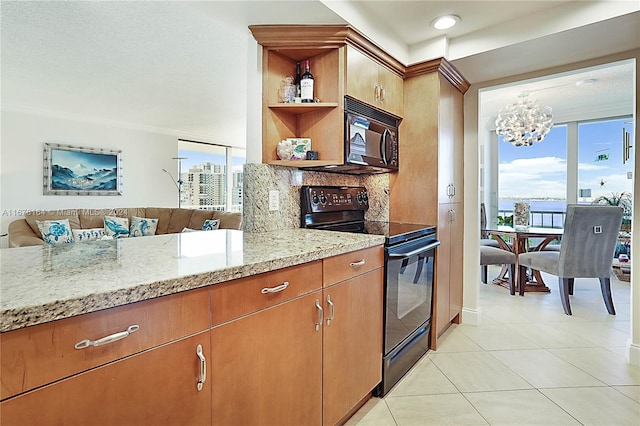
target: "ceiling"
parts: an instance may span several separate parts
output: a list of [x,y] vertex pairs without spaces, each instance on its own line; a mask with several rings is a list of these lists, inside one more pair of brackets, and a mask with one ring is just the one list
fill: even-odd
[[[163,131],[183,137],[239,146],[245,146],[247,121],[247,68],[251,62],[253,40],[246,26],[253,24],[350,24],[406,65],[443,56],[450,60],[471,83],[479,83],[628,50],[640,48],[640,1],[371,1],[305,0],[301,1],[222,1],[38,2],[4,1],[0,4],[2,110],[44,114]],[[557,117],[567,117],[580,108],[632,109],[633,65],[628,63],[614,68],[597,68],[575,75],[528,82],[523,88],[497,87],[495,91],[483,91],[482,122],[491,123],[491,116],[526,88],[541,102],[552,106]],[[432,29],[429,24],[435,17],[449,12],[462,17],[459,25],[444,33]],[[574,82],[588,78],[596,79],[596,85],[577,87]]]

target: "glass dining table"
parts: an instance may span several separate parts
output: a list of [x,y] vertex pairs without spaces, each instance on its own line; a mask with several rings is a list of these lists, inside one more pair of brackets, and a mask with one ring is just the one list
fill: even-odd
[[[520,272],[518,255],[522,253],[542,250],[555,240],[560,240],[564,230],[559,228],[541,228],[531,227],[524,229],[516,228],[509,226],[497,226],[484,229],[491,237],[496,240],[502,249],[513,252],[516,256],[515,281],[517,290],[524,285],[524,292],[550,292],[550,290],[543,281],[540,271],[535,270],[531,270],[531,274],[526,273],[522,274]],[[492,281],[495,283],[508,288],[509,284],[506,275],[509,269],[504,265],[497,278]]]

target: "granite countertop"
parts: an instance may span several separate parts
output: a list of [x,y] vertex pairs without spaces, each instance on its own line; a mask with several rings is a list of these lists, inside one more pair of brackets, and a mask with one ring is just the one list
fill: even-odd
[[0,250],[0,332],[7,331],[188,290],[312,261],[385,243],[382,236],[301,229],[254,233],[233,230],[223,230],[174,234],[44,247],[25,247]]

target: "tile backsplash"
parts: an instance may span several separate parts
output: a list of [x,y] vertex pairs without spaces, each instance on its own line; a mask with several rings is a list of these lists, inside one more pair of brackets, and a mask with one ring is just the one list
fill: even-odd
[[[369,220],[389,221],[389,174],[363,175],[350,175],[309,171],[285,167],[254,163],[244,165],[243,184],[243,230],[249,232],[259,232],[297,228],[300,228],[300,188],[304,185],[347,186],[361,186],[366,187],[369,195],[369,208],[364,217]],[[273,190],[279,191],[279,211],[269,211],[269,192]]]

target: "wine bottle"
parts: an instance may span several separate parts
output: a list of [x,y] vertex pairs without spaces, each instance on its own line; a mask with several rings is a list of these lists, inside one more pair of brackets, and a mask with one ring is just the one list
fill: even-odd
[[297,103],[301,102],[301,88],[300,84],[301,78],[301,64],[298,62],[296,65],[296,74],[294,84],[295,89],[294,98],[294,102]]
[[314,78],[310,71],[309,59],[305,60],[305,71],[301,78],[300,82],[301,90],[301,101],[304,103],[309,103],[314,102]]

